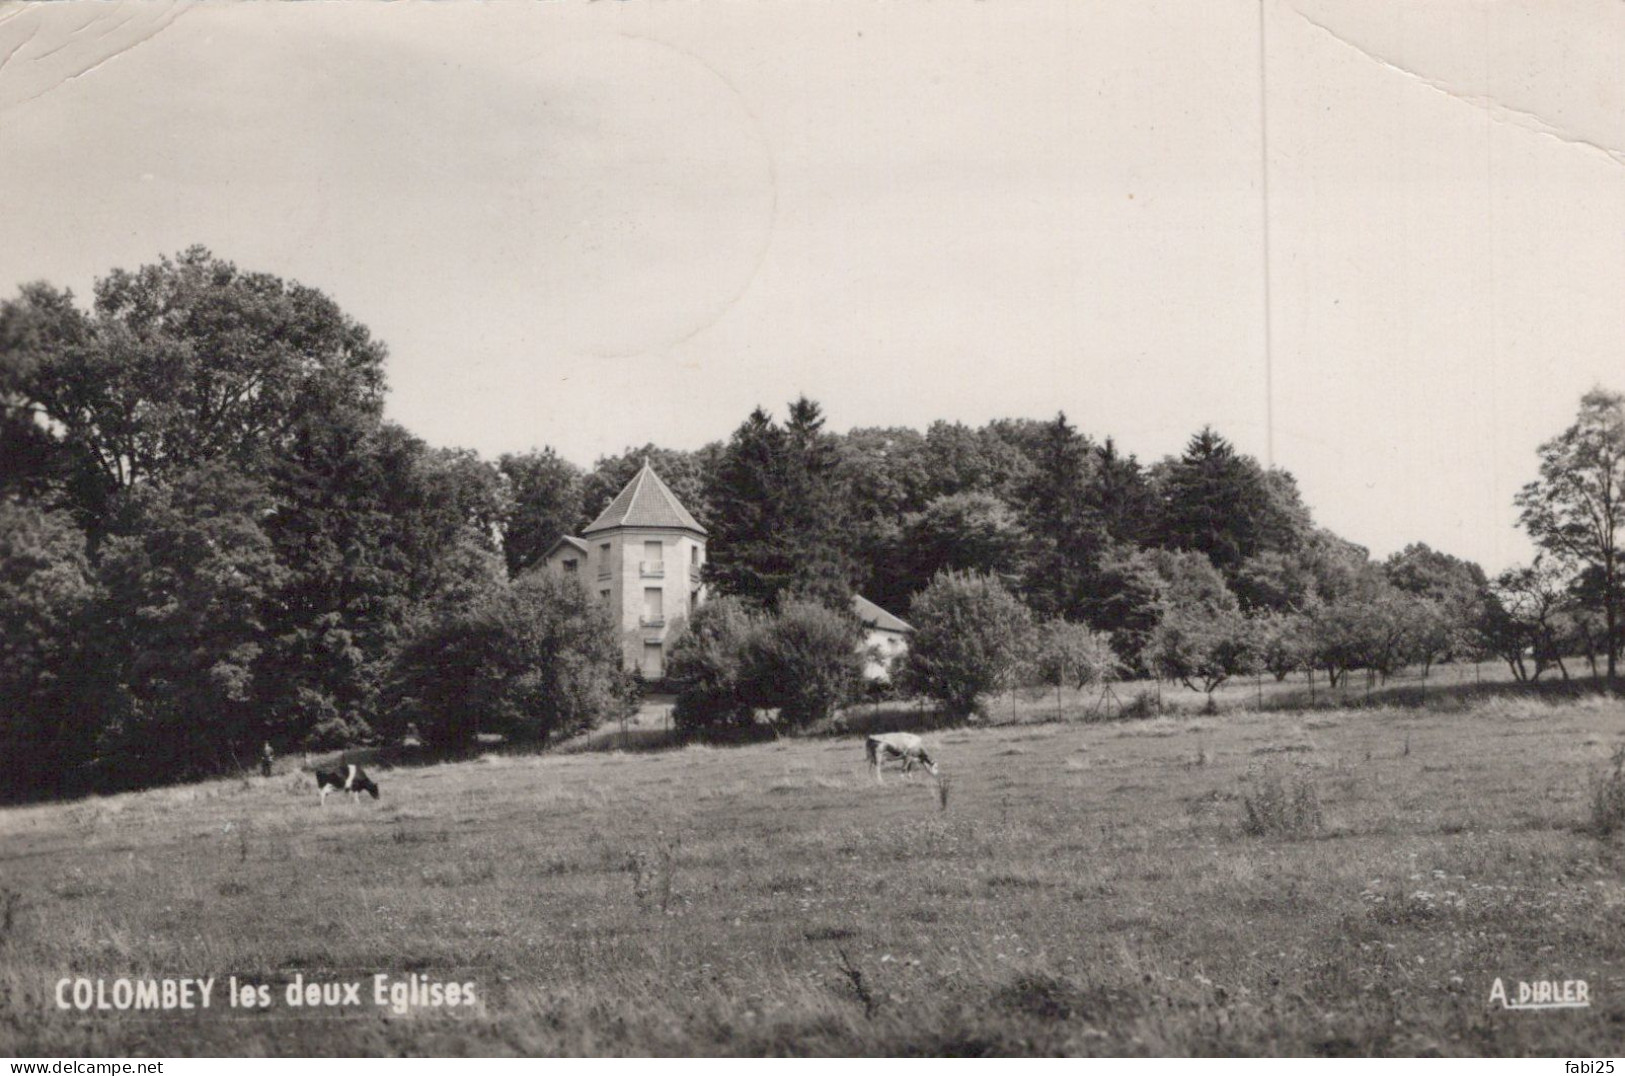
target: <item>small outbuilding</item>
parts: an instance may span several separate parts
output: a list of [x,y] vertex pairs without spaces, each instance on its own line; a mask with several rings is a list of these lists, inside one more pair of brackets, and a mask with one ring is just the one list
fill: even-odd
[[865,666],[864,673],[865,680],[874,683],[886,683],[891,681],[898,662],[908,649],[908,638],[914,631],[911,625],[860,595],[853,595],[853,611],[863,625],[864,631]]

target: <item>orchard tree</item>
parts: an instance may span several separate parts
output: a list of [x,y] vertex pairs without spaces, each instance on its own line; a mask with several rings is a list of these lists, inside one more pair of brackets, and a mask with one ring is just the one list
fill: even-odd
[[1253,623],[1258,650],[1259,664],[1279,682],[1284,680],[1290,673],[1312,667],[1313,653],[1309,636],[1309,619],[1305,614],[1297,612],[1270,612],[1254,616]]
[[1231,677],[1257,670],[1259,648],[1255,633],[1235,597],[1213,565],[1201,554],[1163,551],[1155,559],[1165,584],[1159,619],[1148,640],[1144,662],[1157,676],[1183,683],[1188,689],[1205,693],[1212,709],[1214,691]]
[[1625,526],[1625,396],[1598,387],[1584,394],[1575,423],[1539,447],[1539,478],[1525,486],[1515,498],[1521,522],[1536,545],[1570,569],[1592,572],[1604,625],[1607,678],[1611,684],[1616,677],[1625,599],[1625,583],[1621,577],[1620,535]]
[[1086,625],[1059,620],[1051,620],[1038,625],[1034,633],[1033,652],[1029,663],[1036,682],[1055,688],[1058,713],[1062,688],[1070,686],[1080,691],[1090,687],[1109,684],[1116,680],[1121,671],[1121,664],[1106,635],[1089,629]]
[[[1566,616],[1571,602],[1569,581],[1563,569],[1538,554],[1530,566],[1510,568],[1496,577],[1492,585],[1496,601],[1496,620],[1492,622],[1501,644],[1500,649],[1517,679],[1535,681],[1549,668],[1556,666],[1565,680],[1570,677],[1562,659],[1570,641],[1565,630],[1571,626]],[[1526,654],[1534,663],[1533,674],[1526,673],[1524,663]]]

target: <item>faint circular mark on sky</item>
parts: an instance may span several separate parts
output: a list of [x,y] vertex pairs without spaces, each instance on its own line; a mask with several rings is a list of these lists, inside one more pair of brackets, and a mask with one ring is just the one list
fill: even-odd
[[537,334],[548,350],[598,358],[631,357],[673,347],[715,323],[746,290],[768,251],[776,208],[775,171],[760,125],[733,84],[698,56],[646,37],[613,36],[572,43],[536,58],[545,86],[546,142],[537,156],[531,236]]

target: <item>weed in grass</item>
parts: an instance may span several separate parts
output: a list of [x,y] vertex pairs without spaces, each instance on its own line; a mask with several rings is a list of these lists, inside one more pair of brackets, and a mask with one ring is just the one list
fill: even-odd
[[21,893],[9,888],[0,887],[0,947],[4,947],[13,933],[21,900]]
[[1610,767],[1592,781],[1589,830],[1598,838],[1607,838],[1625,828],[1625,745],[1621,745],[1612,755]]
[[449,888],[457,888],[489,882],[496,877],[495,865],[489,860],[478,860],[464,864],[453,864],[435,865],[423,868],[420,873],[421,882],[427,886]]
[[1047,1020],[1068,1020],[1081,1008],[1079,992],[1070,984],[1053,976],[1030,974],[1021,976],[994,993],[994,1003],[998,1008],[1031,1017]]
[[879,999],[868,985],[861,969],[854,965],[844,948],[838,948],[837,952],[840,958],[840,969],[846,981],[852,990],[856,998],[862,1004],[866,1019],[873,1019],[879,1007]]
[[1269,770],[1250,777],[1250,788],[1243,796],[1242,831],[1251,836],[1301,837],[1316,834],[1323,826],[1323,816],[1317,789],[1306,773],[1300,771],[1294,774],[1290,783],[1277,771]]
[[936,786],[936,795],[939,807],[939,811],[944,812],[948,809],[951,785],[950,779],[944,776],[937,779]]
[[628,854],[625,868],[632,882],[634,898],[640,909],[647,911],[656,908],[663,915],[669,913],[675,890],[675,877],[681,838],[674,836],[653,851],[636,849]]

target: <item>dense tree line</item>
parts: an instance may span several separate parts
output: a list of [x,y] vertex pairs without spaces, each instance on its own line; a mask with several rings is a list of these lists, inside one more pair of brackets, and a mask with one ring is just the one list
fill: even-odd
[[[548,609],[567,620],[576,597],[518,585],[556,527],[577,522],[582,474],[548,454],[489,463],[466,451],[435,449],[383,418],[385,348],[325,295],[192,249],[133,272],[117,271],[98,281],[88,310],[48,284],[29,285],[0,308],[0,684],[0,756],[11,795],[111,786],[221,771],[248,761],[266,740],[284,749],[365,743],[418,719],[425,735],[456,740],[460,730],[435,728],[434,690],[414,677],[426,648],[478,649],[474,642]],[[591,666],[571,673],[565,713],[512,717],[525,675],[547,678],[558,647],[521,633],[514,652],[542,654],[524,667],[485,665],[474,673],[497,713],[490,725],[570,727],[602,717],[624,691],[617,657],[590,640],[608,636],[608,625],[578,617],[566,633],[571,660]]]
[[466,450],[434,448],[383,418],[386,348],[321,292],[193,250],[97,281],[88,309],[50,284],[30,284],[0,307],[0,725],[8,791],[28,792],[220,771],[253,755],[262,739],[286,748],[360,744],[406,732],[454,747],[485,731],[540,739],[614,715],[630,697],[607,618],[582,593],[535,577],[547,548],[594,519],[647,458],[711,535],[705,576],[715,597],[675,643],[671,665],[685,724],[738,724],[765,707],[795,725],[825,717],[859,687],[855,591],[916,622],[914,656],[896,684],[974,713],[982,696],[1016,682],[1081,685],[1124,674],[1158,675],[1210,693],[1234,675],[1310,671],[1338,684],[1353,670],[1384,678],[1403,666],[1497,654],[1523,679],[1568,672],[1573,655],[1614,676],[1625,630],[1625,583],[1616,542],[1625,503],[1625,411],[1617,393],[1587,393],[1575,424],[1540,448],[1539,475],[1517,498],[1522,521],[1542,553],[1533,564],[1488,579],[1478,567],[1417,543],[1382,561],[1315,524],[1290,474],[1262,466],[1209,427],[1195,432],[1181,453],[1147,464],[1079,430],[1065,417],[831,432],[818,403],[793,400],[781,420],[759,407],[728,436],[692,452],[645,444],[580,468],[548,447],[486,461]]

